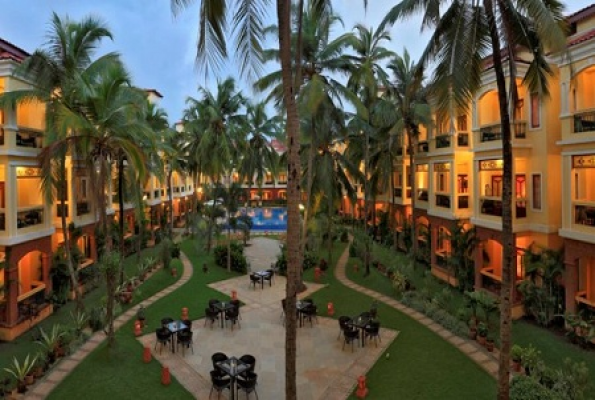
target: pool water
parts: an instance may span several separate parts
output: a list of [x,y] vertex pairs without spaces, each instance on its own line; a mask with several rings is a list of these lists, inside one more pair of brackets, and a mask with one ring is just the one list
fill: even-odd
[[287,227],[287,211],[286,207],[264,207],[262,208],[251,208],[242,210],[240,213],[247,213],[251,218],[253,222],[252,230],[261,231],[286,231]]

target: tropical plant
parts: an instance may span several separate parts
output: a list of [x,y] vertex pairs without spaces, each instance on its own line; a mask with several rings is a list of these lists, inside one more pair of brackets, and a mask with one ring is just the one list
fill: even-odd
[[[563,4],[558,1],[548,1],[532,0],[520,2],[485,0],[481,2],[406,0],[400,2],[389,10],[381,26],[422,11],[424,27],[436,28],[420,61],[421,65],[436,64],[435,73],[432,82],[432,96],[436,101],[438,111],[450,116],[453,110],[468,109],[472,99],[482,83],[483,61],[490,54],[497,87],[501,127],[503,172],[502,221],[502,241],[503,245],[500,326],[500,352],[498,386],[498,400],[509,399],[510,369],[512,277],[513,257],[515,252],[512,213],[513,155],[511,141],[511,110],[515,113],[517,98],[517,55],[522,51],[528,51],[531,55],[524,81],[531,91],[548,95],[547,76],[553,73],[545,57],[546,51],[559,51],[566,46],[566,36],[563,30]],[[507,65],[508,89],[504,69]]]
[[35,342],[42,347],[46,355],[46,357],[50,358],[50,363],[54,360],[56,356],[56,350],[59,346],[62,338],[65,334],[65,332],[61,325],[55,323],[52,327],[51,331],[47,332],[42,328],[40,328],[39,333],[39,339]]
[[37,356],[30,358],[30,354],[28,354],[22,363],[14,356],[11,368],[4,368],[4,370],[10,374],[15,377],[18,382],[19,388],[19,392],[24,392],[24,381],[26,376],[30,374],[37,361]]
[[446,263],[449,269],[458,281],[458,288],[462,293],[473,289],[474,285],[475,272],[474,259],[473,255],[478,242],[475,229],[474,227],[468,228],[460,221],[456,221],[451,231],[446,235],[445,239],[450,241],[450,248],[451,250],[447,256]]

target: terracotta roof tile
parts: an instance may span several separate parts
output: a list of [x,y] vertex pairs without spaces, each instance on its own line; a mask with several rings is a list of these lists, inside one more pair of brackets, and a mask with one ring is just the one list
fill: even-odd
[[589,40],[595,38],[595,28],[594,28],[577,36],[573,38],[570,38],[568,42],[568,46],[572,46]]

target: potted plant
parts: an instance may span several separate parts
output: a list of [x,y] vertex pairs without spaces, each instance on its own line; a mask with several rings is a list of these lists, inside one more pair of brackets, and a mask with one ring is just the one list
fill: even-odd
[[40,339],[35,342],[42,346],[44,350],[49,363],[53,363],[58,355],[59,354],[60,340],[64,333],[61,328],[60,324],[55,324],[52,329],[48,334],[43,328],[40,328]]
[[141,327],[141,329],[144,328],[145,325],[146,315],[144,307],[141,305],[138,310],[137,313],[137,319],[140,323]]
[[495,347],[495,340],[493,334],[490,332],[489,332],[486,339],[486,348],[488,352],[493,352]]
[[488,333],[488,328],[486,323],[482,322],[480,322],[477,326],[477,341],[480,345],[485,346],[486,344],[486,340]]
[[26,390],[26,378],[30,373],[32,369],[35,364],[37,356],[31,359],[29,354],[28,354],[22,364],[18,360],[15,356],[13,359],[13,362],[11,368],[5,368],[4,370],[16,378],[17,382],[17,389],[19,393],[24,393]]
[[523,367],[524,365],[526,375],[530,376],[539,366],[542,362],[541,357],[541,352],[531,345],[528,347],[523,349],[521,360]]
[[515,372],[519,372],[521,371],[522,361],[523,349],[521,346],[514,344],[511,349],[512,368]]

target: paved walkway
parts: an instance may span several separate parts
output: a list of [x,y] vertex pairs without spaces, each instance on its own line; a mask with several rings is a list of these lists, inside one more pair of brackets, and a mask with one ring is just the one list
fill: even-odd
[[[106,336],[101,330],[93,334],[89,340],[72,354],[62,359],[43,379],[27,392],[24,398],[34,400],[46,398],[53,389],[58,386],[67,375],[78,366],[79,363],[83,360],[104,341],[106,340]],[[136,317],[137,310],[141,305],[146,308],[158,300],[174,291],[187,282],[193,276],[193,268],[192,264],[186,256],[182,253],[180,258],[183,263],[184,267],[183,273],[179,280],[170,286],[147,299],[132,307],[124,313],[119,316],[114,322],[114,328],[117,330],[130,320]]]
[[[497,380],[498,372],[498,361],[499,353],[496,348],[491,354],[476,342],[455,335],[423,314],[406,306],[394,299],[357,284],[347,278],[345,272],[347,262],[342,256],[335,269],[335,275],[338,280],[349,288],[367,295],[409,316],[424,325],[449,342],[478,364],[493,377]],[[348,248],[343,255],[348,254]]]
[[[193,321],[194,342],[193,349],[173,354],[167,349],[153,351],[154,358],[169,368],[172,375],[198,399],[208,399],[211,387],[209,372],[213,369],[211,355],[219,351],[238,357],[244,354],[251,354],[257,359],[255,371],[258,375],[258,397],[262,400],[276,400],[284,397],[285,385],[285,356],[284,352],[285,332],[281,317],[281,301],[285,296],[286,277],[276,276],[272,285],[252,287],[246,275],[210,284],[212,288],[228,295],[235,289],[238,297],[244,304],[241,308],[241,327],[237,327],[232,331],[229,325],[223,329],[218,320],[212,328],[204,319]],[[342,349],[343,340],[338,339],[339,328],[336,320],[319,316],[318,323],[308,323],[297,329],[297,385],[300,400],[345,400],[351,394],[359,376],[368,372],[389,345],[397,338],[398,332],[390,329],[381,328],[381,342],[361,348],[356,344],[352,352],[350,344]],[[254,270],[265,269],[276,259],[279,248],[278,241],[266,238],[255,238],[245,250]],[[138,338],[144,345],[154,349],[155,340],[154,333]],[[308,290],[298,296],[303,298],[324,287],[322,284],[308,283]],[[348,255],[346,251],[340,262],[346,263]],[[220,398],[228,399],[229,392],[225,391]],[[319,305],[321,314],[326,310],[326,305]]]

